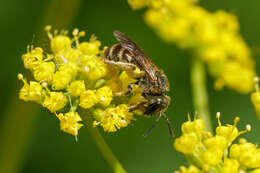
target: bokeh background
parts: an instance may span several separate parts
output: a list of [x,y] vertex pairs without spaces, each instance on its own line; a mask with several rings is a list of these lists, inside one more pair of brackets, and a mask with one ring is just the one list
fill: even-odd
[[[43,25],[52,24],[55,28],[71,30],[75,27],[86,31],[87,37],[94,32],[103,45],[111,45],[116,42],[112,35],[113,30],[117,29],[131,36],[165,72],[170,80],[171,88],[169,94],[172,99],[171,105],[168,109],[167,114],[172,122],[175,134],[179,136],[181,123],[187,120],[187,112],[195,112],[192,100],[190,81],[190,54],[179,49],[174,45],[169,45],[159,39],[155,33],[143,21],[143,10],[132,11],[125,0],[43,0],[39,1],[31,0],[0,0],[0,57],[1,61],[0,80],[0,173],[44,173],[99,172],[112,173],[112,170],[102,157],[86,128],[81,128],[78,143],[73,136],[60,132],[57,118],[40,106],[35,104],[18,100],[17,95],[22,83],[16,79],[17,72],[24,72],[21,56],[25,51],[28,44],[42,45],[47,44],[47,38],[43,33]],[[184,158],[172,148],[173,141],[169,135],[166,123],[162,119],[157,126],[146,139],[142,136],[155,120],[138,116],[136,121],[129,126],[111,134],[101,132],[117,157],[128,171],[136,173],[148,172],[152,173],[165,172],[172,172],[185,162]],[[250,142],[260,143],[260,122],[254,115],[253,107],[250,102],[250,95],[242,95],[229,90],[215,91],[213,87],[213,79],[207,76],[207,84],[213,125],[216,126],[215,115],[217,111],[222,112],[222,123],[231,123],[236,115],[242,119],[238,126],[243,129],[247,123],[252,124],[252,132],[244,135]],[[260,53],[260,1],[254,0],[249,1],[237,0],[201,0],[200,4],[212,12],[218,9],[224,9],[237,15],[241,25],[240,30],[246,41],[252,49],[259,70],[260,65],[259,57]]]

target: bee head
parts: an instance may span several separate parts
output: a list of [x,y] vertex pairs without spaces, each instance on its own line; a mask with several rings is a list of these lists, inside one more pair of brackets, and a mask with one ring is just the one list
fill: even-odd
[[165,117],[166,122],[167,122],[170,135],[173,137],[174,135],[173,131],[171,127],[170,121],[164,112],[165,112],[167,108],[170,103],[171,98],[165,95],[161,95],[159,96],[152,96],[149,101],[149,104],[146,110],[145,114],[148,115],[158,115],[158,116],[155,121],[151,128],[147,130],[144,136],[147,136],[156,125],[157,124],[159,120],[162,115]]
[[165,95],[160,95],[158,96],[152,96],[149,100],[148,105],[145,112],[144,113],[144,114],[149,115],[156,115],[161,113],[165,111],[170,103],[170,97],[169,97]]

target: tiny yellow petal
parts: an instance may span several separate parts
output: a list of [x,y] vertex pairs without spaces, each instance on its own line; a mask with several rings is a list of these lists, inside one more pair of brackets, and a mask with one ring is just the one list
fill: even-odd
[[208,148],[217,148],[221,150],[224,150],[226,147],[227,149],[228,143],[225,137],[221,136],[215,136],[210,138],[209,138],[203,141],[204,145]]
[[93,57],[85,57],[81,59],[83,67],[82,66],[85,75],[91,80],[96,80],[101,78],[107,75],[107,68],[106,64],[103,63],[100,59]]
[[37,83],[39,82],[31,81],[29,85],[28,84],[24,84],[24,85],[20,91],[19,96],[19,98],[25,101],[40,101],[42,94],[42,88],[41,84]]
[[116,107],[113,107],[106,109],[101,119],[100,124],[104,129],[104,131],[113,132],[118,131],[116,130],[122,128],[120,127],[125,127],[130,123],[133,118],[133,114],[129,112],[128,108],[126,105],[122,104]]
[[84,90],[85,92],[85,86],[84,81],[76,80],[77,81],[73,81],[70,85],[68,89],[69,94],[76,97],[77,96],[79,96]]
[[63,108],[64,108],[68,101],[67,97],[61,92],[50,92],[50,96],[46,96],[42,105],[48,109],[53,113]]
[[72,77],[71,74],[68,73],[63,71],[57,71],[53,76],[52,85],[52,89],[55,90],[59,90],[63,89],[67,87]]
[[60,129],[65,132],[73,135],[76,136],[78,135],[78,130],[84,125],[80,123],[77,122],[82,121],[82,120],[78,113],[76,112],[69,112],[64,115],[61,113],[56,116],[59,118],[60,122]]
[[98,101],[97,97],[95,93],[95,91],[91,90],[87,90],[85,91],[80,94],[80,103],[79,105],[83,108],[87,109],[93,106],[97,103],[98,103]]
[[97,55],[97,53],[98,55],[100,51],[99,50],[100,45],[101,47],[101,42],[96,40],[97,41],[91,42],[83,42],[81,43],[79,49],[80,47],[80,49],[84,55],[93,56]]
[[223,167],[221,168],[221,172],[224,173],[238,173],[239,171],[239,167],[240,165],[238,161],[234,159],[225,159]]
[[30,69],[32,70],[42,61],[43,57],[43,52],[42,48],[38,47],[34,48],[36,49],[33,49],[25,54],[22,55],[22,59],[24,64],[24,66],[26,69]]
[[34,77],[37,81],[41,82],[45,82],[50,83],[52,81],[55,69],[55,64],[52,62],[43,62],[41,63],[37,66],[33,72]]
[[204,152],[202,157],[203,161],[209,165],[210,165],[214,166],[218,164],[222,161],[223,151],[221,149],[217,149],[215,148],[213,149],[207,150]]
[[54,53],[58,53],[60,51],[64,51],[62,50],[69,49],[71,46],[71,41],[69,37],[64,35],[59,35],[55,36],[52,40],[51,38],[51,48]]
[[193,121],[188,121],[182,124],[182,132],[185,133],[189,133],[194,132],[198,134],[202,133],[205,127],[204,122],[204,121],[200,119],[197,119]]
[[176,150],[182,153],[186,154],[190,154],[194,151],[196,147],[199,143],[199,139],[196,133],[187,133],[189,134],[184,134],[180,137],[175,140],[174,142],[174,146]]
[[104,86],[104,87],[98,89],[96,93],[97,98],[99,103],[100,103],[105,106],[108,106],[112,100],[113,96],[112,91],[108,86]]

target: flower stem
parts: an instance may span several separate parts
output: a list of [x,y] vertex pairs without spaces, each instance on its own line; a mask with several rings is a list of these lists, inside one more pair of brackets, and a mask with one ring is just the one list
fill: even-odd
[[100,133],[97,128],[93,128],[92,125],[88,124],[87,127],[89,131],[93,138],[93,139],[98,147],[104,158],[112,168],[113,169],[115,173],[125,173],[127,172],[120,163],[117,159]]
[[191,80],[193,97],[193,101],[194,105],[199,117],[204,120],[205,124],[205,129],[210,132],[212,132],[211,121],[210,114],[208,106],[208,96],[206,86],[206,77],[205,68],[203,62],[198,58],[193,58],[191,66]]
[[[18,92],[18,85],[14,87],[13,91],[9,91],[12,93],[10,96],[11,97],[10,102],[2,116],[4,116],[3,120],[0,124],[0,140],[1,138],[0,147],[0,172],[7,173],[12,173],[21,172],[26,155],[27,151],[28,151],[32,136],[37,126],[38,111],[37,105],[33,104],[26,103],[18,99],[17,90]],[[46,24],[52,25],[56,28],[64,28],[69,26],[73,21],[77,15],[82,0],[54,0],[49,3],[49,5],[39,21],[37,28],[42,30],[43,26],[48,25]],[[45,40],[41,38],[41,35],[39,41]],[[43,34],[43,32],[37,31]],[[20,69],[16,71],[22,71]]]

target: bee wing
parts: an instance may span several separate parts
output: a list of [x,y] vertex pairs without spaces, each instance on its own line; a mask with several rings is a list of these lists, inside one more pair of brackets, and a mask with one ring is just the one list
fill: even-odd
[[114,31],[114,35],[116,39],[120,42],[121,46],[123,47],[130,52],[134,54],[134,58],[139,65],[140,65],[141,69],[145,71],[148,76],[150,80],[150,82],[155,83],[157,79],[155,72],[156,72],[155,69],[159,69],[157,67],[151,60],[138,45],[127,36],[119,31]]

